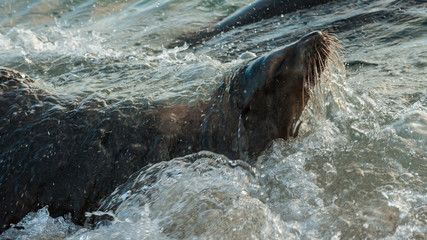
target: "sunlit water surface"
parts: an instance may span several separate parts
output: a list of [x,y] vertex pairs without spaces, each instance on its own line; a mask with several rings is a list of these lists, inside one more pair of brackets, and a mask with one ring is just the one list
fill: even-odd
[[273,142],[253,164],[230,160],[214,153],[202,152],[157,164],[134,174],[103,203],[111,211],[88,213],[106,218],[95,229],[74,225],[67,217],[51,218],[46,207],[27,215],[17,226],[3,233],[1,239],[155,239],[210,238],[241,239],[423,239],[427,238],[427,13],[424,1],[342,1],[284,15],[239,28],[216,37],[199,46],[170,48],[165,47],[174,39],[193,30],[208,26],[248,3],[242,0],[135,1],[55,0],[21,1],[4,0],[0,4],[0,65],[24,72],[36,80],[35,84],[49,92],[82,104],[95,99],[113,100],[114,104],[145,103],[191,103],[202,98],[206,99],[224,75],[242,62],[238,56],[247,51],[259,56],[277,47],[285,45],[313,30],[334,31],[344,48],[342,56],[347,71],[327,73],[322,96],[315,105],[312,101],[302,116],[303,123],[298,138],[286,142],[280,139]]

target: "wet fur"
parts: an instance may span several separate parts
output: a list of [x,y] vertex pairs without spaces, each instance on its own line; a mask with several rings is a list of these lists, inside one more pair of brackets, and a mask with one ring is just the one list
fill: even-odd
[[[289,46],[253,60],[229,74],[214,92],[209,102],[201,101],[194,105],[154,106],[149,107],[141,105],[125,106],[92,101],[83,107],[33,87],[31,78],[10,69],[0,69],[0,136],[1,181],[0,190],[0,223],[3,231],[11,223],[16,223],[28,213],[47,205],[53,217],[71,213],[75,222],[82,224],[85,219],[84,212],[96,210],[99,200],[108,195],[131,174],[144,166],[202,150],[208,150],[223,154],[232,159],[250,159],[260,153],[272,139],[279,138],[287,139],[298,134],[299,125],[298,120],[311,95],[314,85],[318,84],[320,75],[336,45],[336,38],[324,33],[316,32]],[[310,41],[304,43],[305,38]]]

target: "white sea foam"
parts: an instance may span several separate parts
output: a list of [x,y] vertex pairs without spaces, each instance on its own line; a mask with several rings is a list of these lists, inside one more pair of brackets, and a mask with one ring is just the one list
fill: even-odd
[[49,27],[47,31],[39,31],[23,28],[15,27],[0,36],[0,43],[3,48],[17,52],[17,51],[24,55],[44,54],[48,56],[57,56],[62,55],[101,57],[120,57],[123,52],[112,49],[105,44],[106,40],[105,38],[95,31],[88,32],[84,32],[77,30],[64,29],[55,25],[54,27]]

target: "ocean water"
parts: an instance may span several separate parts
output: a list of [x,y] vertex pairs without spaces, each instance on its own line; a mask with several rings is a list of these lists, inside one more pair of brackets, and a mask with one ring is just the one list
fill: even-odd
[[79,104],[99,100],[123,103],[148,103],[190,104],[199,99],[207,99],[224,75],[241,62],[246,52],[259,56],[273,49],[288,44],[313,30],[333,32],[340,39],[343,49],[341,56],[346,70],[327,73],[317,105],[311,102],[304,112],[299,136],[286,142],[278,138],[251,164],[237,160],[230,160],[216,153],[201,152],[157,164],[134,173],[102,203],[104,210],[86,214],[90,217],[98,216],[102,220],[93,228],[72,223],[69,215],[51,218],[47,206],[28,214],[20,223],[1,234],[0,239],[334,239],[427,239],[427,4],[420,0],[380,0],[376,1],[350,0],[328,3],[243,26],[205,41],[203,45],[169,47],[171,42],[196,30],[205,28],[250,2],[241,0],[193,0],[183,1],[161,0],[98,1],[92,0],[36,0],[20,1],[3,0],[0,4],[0,65],[21,71],[35,79],[35,85]]

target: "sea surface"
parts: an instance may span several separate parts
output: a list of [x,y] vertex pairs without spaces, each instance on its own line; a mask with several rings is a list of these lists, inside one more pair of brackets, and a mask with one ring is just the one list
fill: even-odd
[[206,99],[225,75],[247,56],[261,56],[273,49],[290,43],[315,29],[336,34],[343,47],[341,58],[346,68],[324,75],[321,94],[315,103],[311,102],[304,112],[299,136],[289,141],[276,140],[251,164],[237,160],[233,161],[215,153],[202,152],[156,164],[129,177],[128,181],[101,204],[112,206],[110,212],[88,212],[88,216],[110,216],[93,228],[73,224],[68,216],[51,218],[47,206],[30,213],[17,225],[0,235],[0,239],[295,239],[427,239],[427,2],[420,0],[346,0],[333,2],[267,19],[226,32],[195,46],[185,44],[169,47],[175,40],[212,25],[251,1],[241,0],[15,0],[1,0],[0,5],[0,65],[21,71],[36,80],[34,84],[51,93],[82,104],[96,100],[113,100],[117,103],[146,103],[190,104],[200,99]]

